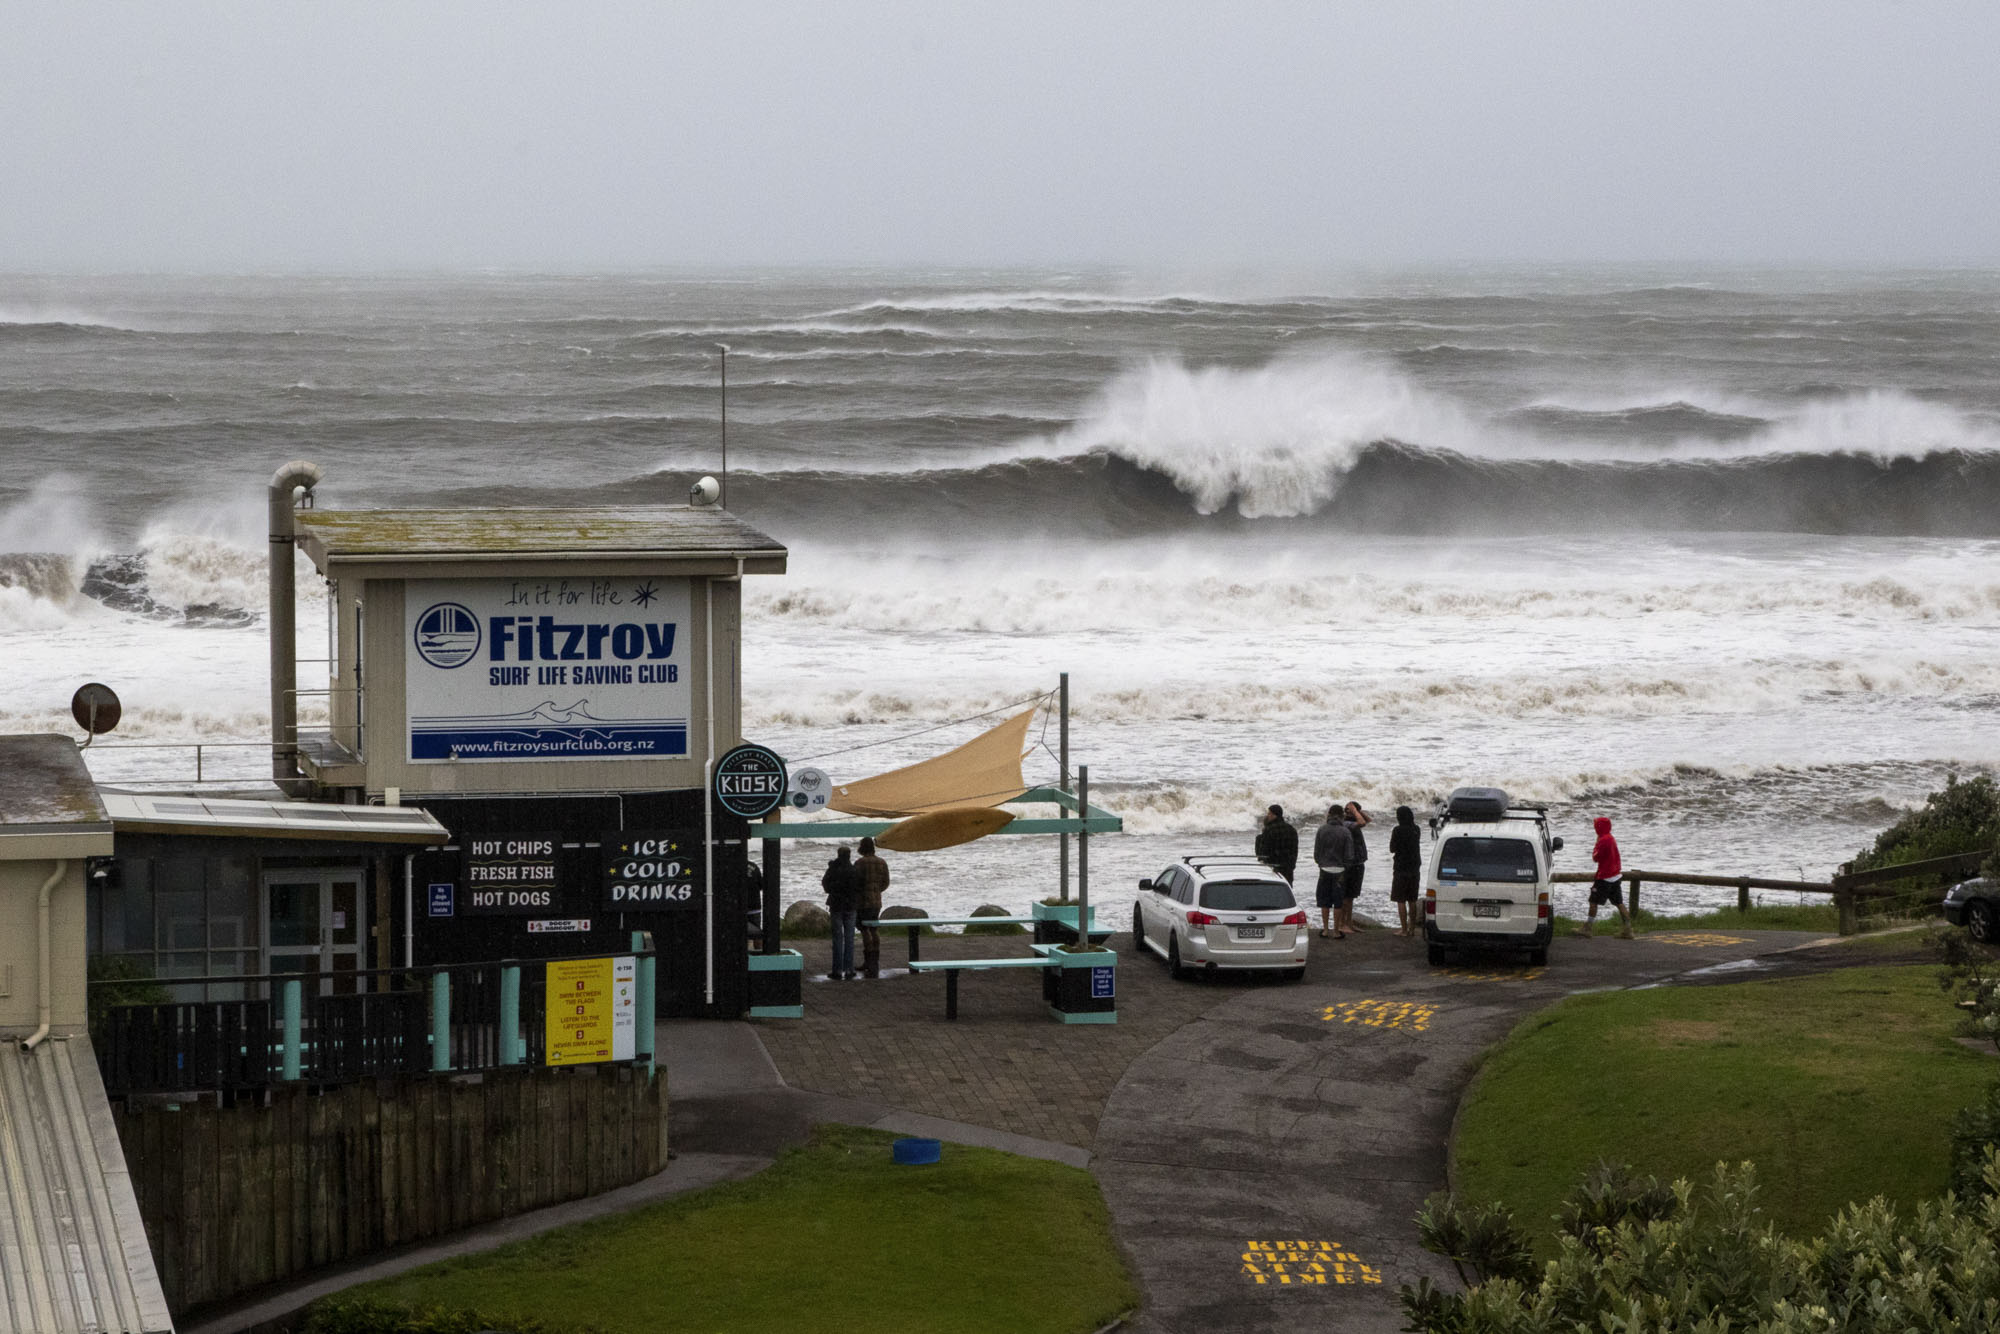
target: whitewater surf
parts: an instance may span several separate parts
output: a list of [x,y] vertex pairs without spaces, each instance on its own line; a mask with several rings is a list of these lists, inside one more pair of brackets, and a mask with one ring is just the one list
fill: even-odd
[[[1076,753],[1132,833],[1093,849],[1094,876],[1112,898],[1180,852],[1249,847],[1257,812],[1273,800],[1306,815],[1337,799],[1422,804],[1467,781],[1546,801],[1573,844],[1594,814],[1612,814],[1633,865],[1819,878],[1949,773],[1994,765],[2000,677],[2000,280],[1991,275],[1717,274],[1678,284],[1651,270],[1545,275],[1422,275],[1270,297],[1147,288],[1115,274],[758,274],[568,278],[0,278],[0,726],[66,732],[69,691],[100,678],[124,696],[127,722],[91,762],[105,782],[191,775],[185,741],[238,742],[247,778],[264,731],[262,482],[277,461],[306,453],[328,468],[322,504],[674,504],[717,460],[717,341],[730,345],[731,506],[794,548],[791,575],[746,589],[745,731],[846,781],[955,745],[978,726],[937,727],[1074,679]],[[894,897],[958,913],[989,900],[1017,910],[1050,887],[1055,851],[1030,840],[899,859]],[[300,566],[300,658],[325,656],[326,589]],[[1053,778],[1053,757],[1037,748],[1030,778]]]

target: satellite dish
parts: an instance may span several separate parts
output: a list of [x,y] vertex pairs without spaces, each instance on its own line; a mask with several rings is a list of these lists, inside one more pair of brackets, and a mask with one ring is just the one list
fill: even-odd
[[720,494],[720,485],[713,476],[704,476],[691,487],[689,497],[691,506],[706,506],[715,504]]
[[78,726],[92,737],[110,732],[116,727],[122,716],[122,705],[114,690],[102,684],[93,682],[80,686],[73,696],[71,706],[72,715]]

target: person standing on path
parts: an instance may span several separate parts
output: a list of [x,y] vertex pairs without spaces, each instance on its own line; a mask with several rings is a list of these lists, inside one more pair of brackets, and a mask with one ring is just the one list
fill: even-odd
[[1397,823],[1390,836],[1389,847],[1392,860],[1391,900],[1396,904],[1399,920],[1399,934],[1404,937],[1414,936],[1418,923],[1418,899],[1421,869],[1421,836],[1410,806],[1402,805],[1396,809]]
[[1331,918],[1340,906],[1344,893],[1346,867],[1353,854],[1352,834],[1343,818],[1342,808],[1337,804],[1329,807],[1325,821],[1316,834],[1314,842],[1314,860],[1319,872],[1315,898],[1321,914],[1320,938],[1345,939],[1345,931],[1333,929]]
[[1298,856],[1298,831],[1285,819],[1281,805],[1272,804],[1268,809],[1255,841],[1254,850],[1258,861],[1278,871],[1288,883],[1293,883]]
[[1621,922],[1620,939],[1633,939],[1632,923],[1621,895],[1619,881],[1622,865],[1618,846],[1611,833],[1612,824],[1609,818],[1600,816],[1593,822],[1598,837],[1592,852],[1596,878],[1591,885],[1586,923],[1576,929],[1576,935],[1592,936],[1599,905],[1607,903],[1616,908]]
[[1343,812],[1343,820],[1350,832],[1352,850],[1343,878],[1343,892],[1336,924],[1343,932],[1352,933],[1360,930],[1353,922],[1354,905],[1360,894],[1364,878],[1367,853],[1363,828],[1372,821],[1356,801],[1346,802]]
[[[865,923],[879,920],[884,895],[890,883],[890,873],[885,860],[878,855],[873,837],[865,837],[860,840],[856,866],[860,880],[861,890],[858,908],[858,921]],[[880,943],[879,928],[864,925],[860,927],[863,945],[862,975],[870,980],[880,977]]]
[[831,920],[832,952],[828,980],[851,980],[855,977],[853,953],[854,937],[862,884],[858,869],[850,859],[850,849],[842,844],[823,874],[822,883]]

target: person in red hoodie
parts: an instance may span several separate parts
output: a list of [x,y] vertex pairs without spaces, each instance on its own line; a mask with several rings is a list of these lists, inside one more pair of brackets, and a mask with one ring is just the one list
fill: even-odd
[[1619,878],[1622,868],[1618,845],[1611,833],[1611,820],[1600,816],[1593,823],[1598,836],[1592,853],[1596,877],[1590,888],[1587,922],[1577,929],[1577,934],[1587,936],[1594,934],[1595,919],[1600,905],[1608,904],[1616,908],[1621,921],[1620,939],[1633,939],[1633,933],[1630,920],[1620,891]]

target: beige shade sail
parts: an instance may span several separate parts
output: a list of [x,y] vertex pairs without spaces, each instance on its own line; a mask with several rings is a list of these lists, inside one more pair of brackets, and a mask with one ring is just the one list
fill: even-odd
[[890,772],[835,787],[828,803],[830,809],[858,816],[897,819],[952,807],[993,807],[1018,797],[1028,789],[1021,773],[1028,727],[1039,708],[1039,703],[947,753]]
[[876,837],[877,848],[900,852],[914,852],[936,850],[973,841],[1004,828],[1015,819],[1015,813],[991,807],[957,807],[923,813],[900,821]]

